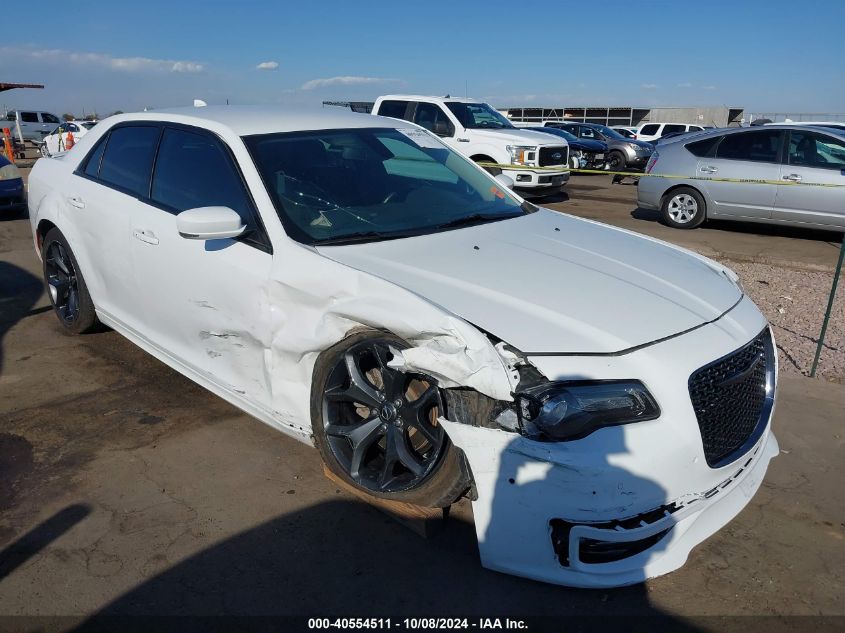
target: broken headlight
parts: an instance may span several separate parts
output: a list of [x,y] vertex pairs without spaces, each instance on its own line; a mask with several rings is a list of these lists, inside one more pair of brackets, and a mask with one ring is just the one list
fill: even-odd
[[523,434],[534,439],[545,441],[564,441],[582,438],[603,427],[655,419],[660,416],[660,409],[653,397],[641,382],[634,380],[610,380],[601,381],[549,382],[528,389],[516,395],[517,414]]

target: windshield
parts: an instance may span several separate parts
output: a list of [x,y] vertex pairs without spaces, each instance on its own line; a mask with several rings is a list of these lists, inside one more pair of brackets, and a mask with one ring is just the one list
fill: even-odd
[[600,132],[603,136],[619,140],[625,140],[627,139],[617,131],[609,127],[602,125],[597,125],[593,128]]
[[436,137],[421,129],[408,127],[399,129],[365,128],[249,136],[244,139],[288,233],[294,239],[308,244],[361,242],[412,236],[514,217],[536,210],[532,205],[520,202],[507,190],[465,158],[445,146]]
[[507,118],[486,103],[476,103],[446,102],[448,108],[465,128],[491,128],[495,129],[510,128],[514,127]]
[[569,142],[578,142],[579,139],[568,131],[559,128],[548,126],[543,127],[532,127],[527,129],[534,131],[551,134],[563,138]]

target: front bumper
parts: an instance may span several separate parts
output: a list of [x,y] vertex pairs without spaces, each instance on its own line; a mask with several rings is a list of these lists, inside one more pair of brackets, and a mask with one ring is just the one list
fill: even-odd
[[559,188],[565,185],[569,181],[570,173],[565,167],[559,171],[545,170],[533,170],[529,168],[510,170],[506,168],[502,168],[502,173],[512,178],[515,184],[515,189],[527,191],[538,189],[546,190],[554,188]]
[[742,510],[758,489],[772,457],[779,452],[769,421],[755,446],[719,469],[707,466],[697,422],[687,388],[687,378],[700,367],[743,346],[761,331],[766,322],[746,297],[733,310],[719,320],[687,334],[630,353],[611,357],[535,357],[530,360],[551,380],[641,378],[661,406],[662,414],[657,420],[604,428],[578,441],[553,443],[540,443],[512,433],[441,420],[453,443],[465,453],[475,482],[478,497],[473,508],[482,564],[487,568],[557,584],[584,587],[607,587],[634,584],[682,567],[691,549],[721,528]]

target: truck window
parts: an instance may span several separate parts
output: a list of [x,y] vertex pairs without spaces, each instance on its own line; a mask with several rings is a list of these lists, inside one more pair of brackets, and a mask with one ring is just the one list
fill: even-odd
[[21,121],[27,123],[38,123],[38,116],[36,112],[20,112]]
[[420,102],[416,108],[413,121],[423,127],[435,134],[442,137],[450,137],[454,135],[454,127],[443,110],[435,104]]
[[61,121],[55,116],[49,113],[42,112],[41,114],[42,122],[46,123],[50,123],[57,124]]
[[408,103],[407,101],[391,100],[381,101],[378,113],[379,116],[384,116],[402,119],[407,119],[406,114]]
[[16,113],[13,111],[7,113],[6,118],[7,121],[16,121]]

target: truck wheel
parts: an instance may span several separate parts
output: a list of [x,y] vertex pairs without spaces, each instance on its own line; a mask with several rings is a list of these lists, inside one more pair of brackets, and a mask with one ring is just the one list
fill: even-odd
[[678,187],[665,195],[661,205],[661,220],[668,226],[681,229],[692,229],[701,225],[706,218],[706,207],[704,199],[698,191],[690,187]]
[[[477,163],[496,163],[498,162],[488,156],[478,155],[472,157],[472,160]],[[494,176],[496,176],[502,173],[502,169],[497,167],[482,166],[489,173]]]
[[623,171],[627,166],[627,162],[625,156],[622,152],[616,151],[611,151],[608,156],[608,163],[609,170],[614,171]]
[[66,239],[58,228],[52,228],[46,233],[42,246],[43,274],[49,297],[55,313],[67,333],[74,334],[82,334],[93,330],[99,324],[94,306],[77,261]]
[[438,415],[445,415],[443,399],[435,380],[422,374],[405,373],[387,365],[393,357],[391,349],[404,349],[409,345],[397,336],[379,332],[363,332],[348,337],[323,353],[315,364],[311,401],[313,438],[326,466],[341,479],[372,496],[430,507],[447,507],[469,488],[469,479],[461,464],[461,456],[437,421]]

